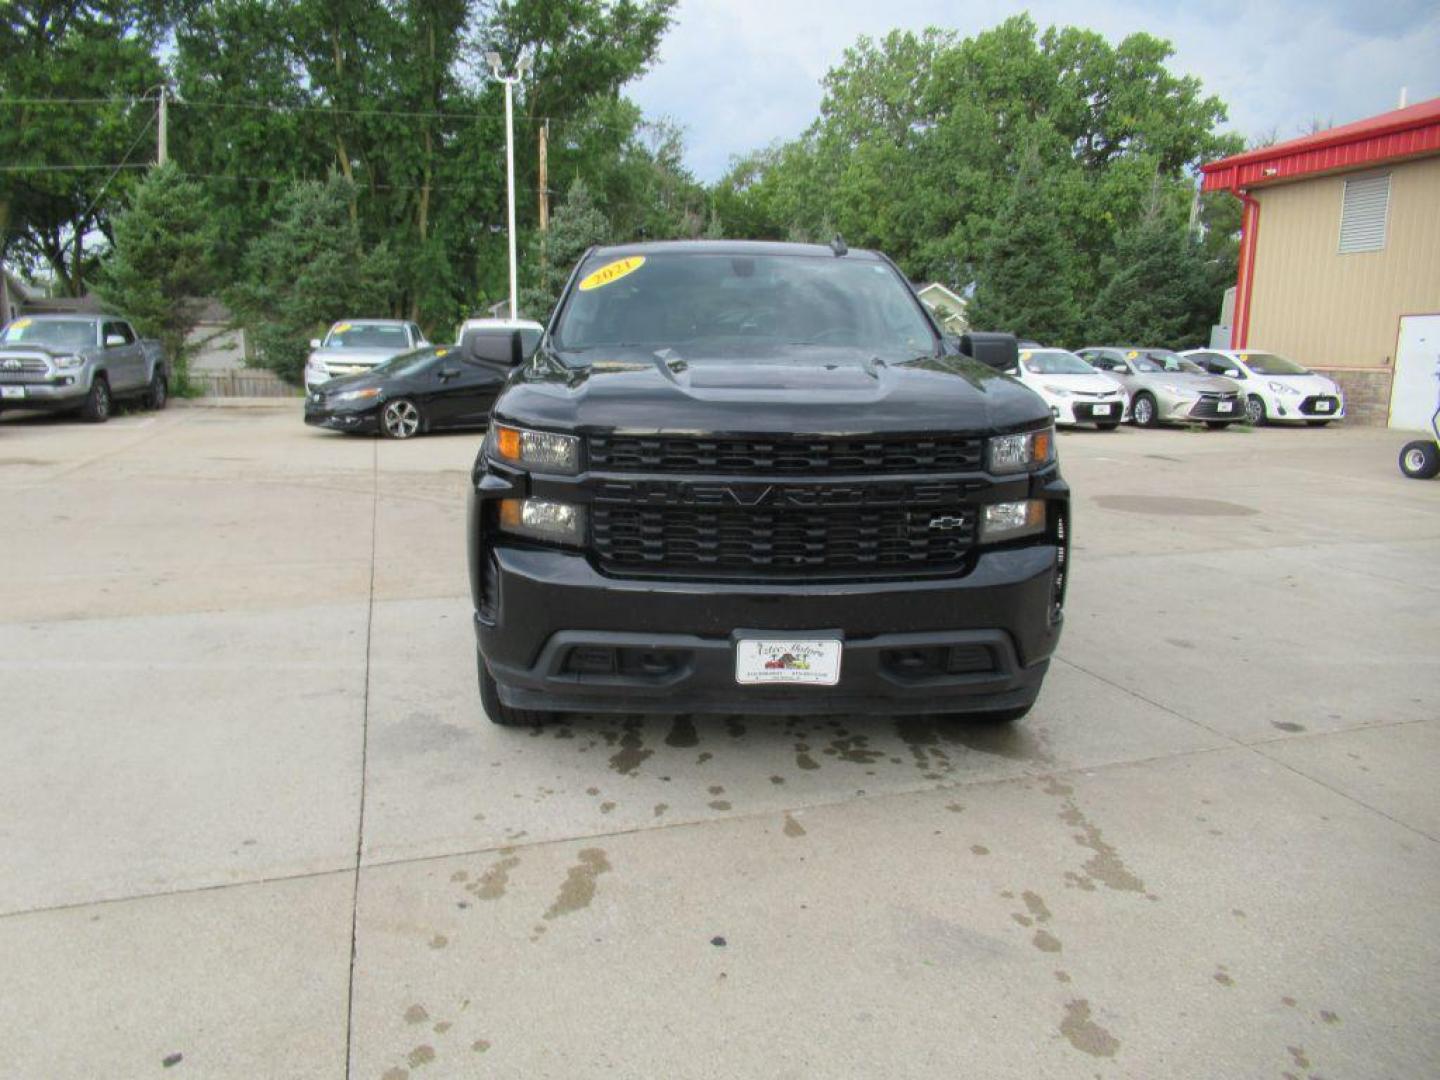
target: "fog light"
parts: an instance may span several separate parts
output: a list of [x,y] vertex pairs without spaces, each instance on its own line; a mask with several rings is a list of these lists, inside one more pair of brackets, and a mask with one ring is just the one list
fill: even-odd
[[505,531],[539,540],[576,545],[583,543],[584,529],[584,509],[574,504],[541,498],[505,499],[499,503],[499,525]]
[[1045,528],[1046,516],[1044,500],[1026,500],[986,505],[982,518],[981,533],[981,542],[994,542],[1042,532]]

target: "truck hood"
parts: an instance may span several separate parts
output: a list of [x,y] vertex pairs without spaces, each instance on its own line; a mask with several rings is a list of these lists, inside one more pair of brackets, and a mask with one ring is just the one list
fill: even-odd
[[74,355],[94,346],[88,346],[65,348],[34,343],[19,343],[15,344],[0,344],[0,364],[7,357],[40,358],[50,358],[63,355]]
[[804,346],[772,348],[761,354],[682,358],[672,351],[619,350],[564,354],[542,351],[515,372],[495,407],[495,416],[520,424],[590,433],[849,436],[894,433],[991,432],[1030,427],[1050,420],[1050,410],[1038,396],[1015,380],[961,356],[928,357],[899,364],[880,361],[856,350]]
[[309,359],[330,365],[342,367],[373,367],[409,350],[363,348],[323,349],[311,351]]

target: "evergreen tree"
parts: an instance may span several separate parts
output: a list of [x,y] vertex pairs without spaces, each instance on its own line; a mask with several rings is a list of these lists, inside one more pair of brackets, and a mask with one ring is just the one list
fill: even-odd
[[274,225],[250,243],[243,259],[242,282],[232,290],[227,299],[253,335],[260,363],[289,380],[299,381],[307,353],[307,341],[339,318],[385,317],[392,314],[386,301],[399,264],[384,243],[366,251],[350,209],[354,185],[334,174],[327,182],[300,182],[292,185],[279,201]]
[[977,266],[977,284],[966,314],[970,325],[977,330],[1006,331],[1050,345],[1072,344],[1079,328],[1079,312],[1071,279],[1073,245],[1063,234],[1061,219],[1037,168],[1027,164],[1017,176],[1003,212],[984,247]]
[[1118,238],[1115,253],[1101,260],[1100,277],[1105,284],[1095,298],[1087,322],[1087,332],[1098,341],[1181,348],[1202,345],[1208,340],[1208,328],[1217,316],[1223,284],[1217,284],[1200,245],[1183,222],[1170,222],[1153,209]]
[[213,258],[217,237],[212,214],[203,190],[172,163],[152,169],[135,190],[128,207],[113,220],[113,247],[102,264],[97,289],[106,304],[130,318],[140,335],[160,338],[172,365],[173,392],[183,394],[189,390],[187,337],[196,324],[200,308],[197,301],[206,296],[216,283]]
[[571,185],[564,201],[551,216],[549,232],[536,235],[532,242],[530,261],[536,269],[533,283],[522,289],[518,298],[521,312],[526,316],[543,322],[547,320],[575,264],[589,247],[609,241],[611,232],[610,225],[605,216],[595,205],[590,192],[584,181],[577,178]]

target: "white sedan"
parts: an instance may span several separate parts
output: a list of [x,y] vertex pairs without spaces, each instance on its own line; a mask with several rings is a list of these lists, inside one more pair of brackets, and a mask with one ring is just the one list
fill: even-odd
[[1115,430],[1124,418],[1128,403],[1127,396],[1114,379],[1102,374],[1077,355],[1059,348],[1031,348],[1020,351],[1018,367],[1008,372],[1041,397],[1050,408],[1058,426],[1092,423],[1101,430]]
[[1243,350],[1192,350],[1182,354],[1210,372],[1237,381],[1244,395],[1247,418],[1256,427],[1269,422],[1301,422],[1320,427],[1344,416],[1344,398],[1340,386],[1330,378],[1312,372],[1285,357],[1270,352]]

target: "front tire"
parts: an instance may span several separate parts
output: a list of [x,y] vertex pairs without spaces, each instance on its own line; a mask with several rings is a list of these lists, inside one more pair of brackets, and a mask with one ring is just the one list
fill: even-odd
[[1158,422],[1158,409],[1154,397],[1147,392],[1142,392],[1136,396],[1132,404],[1132,421],[1138,426],[1144,428],[1154,427]]
[[380,416],[380,430],[385,437],[395,439],[408,439],[419,433],[422,427],[422,417],[418,407],[414,402],[407,398],[397,398],[385,404],[382,408]]
[[113,409],[113,401],[107,379],[103,376],[97,375],[92,380],[91,387],[80,410],[80,415],[84,421],[92,423],[104,423],[109,419]]
[[1400,453],[1399,464],[1402,472],[1405,476],[1415,479],[1431,479],[1440,474],[1440,448],[1435,441],[1419,440],[1407,443]]
[[1268,417],[1266,407],[1262,399],[1255,394],[1247,398],[1245,407],[1247,419],[1252,426],[1257,427],[1263,426],[1267,423]]
[[554,719],[556,714],[542,711],[518,709],[505,705],[500,698],[496,681],[477,650],[477,671],[482,705],[487,716],[496,725],[507,727],[536,727]]
[[168,381],[162,372],[157,369],[145,394],[144,403],[147,408],[156,411],[164,409],[168,401]]

